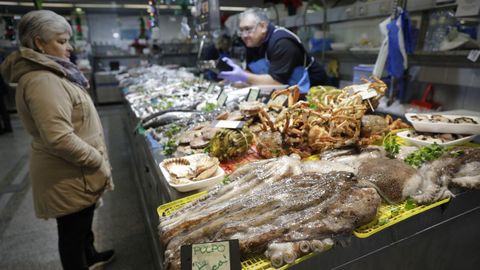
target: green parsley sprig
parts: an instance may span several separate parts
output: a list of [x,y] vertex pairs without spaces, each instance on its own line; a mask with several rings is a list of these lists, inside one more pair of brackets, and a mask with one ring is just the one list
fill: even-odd
[[446,148],[437,144],[438,143],[434,143],[430,146],[426,146],[419,149],[411,153],[406,157],[405,162],[415,168],[419,168],[420,167],[426,162],[434,160],[440,157],[440,156],[446,152]]

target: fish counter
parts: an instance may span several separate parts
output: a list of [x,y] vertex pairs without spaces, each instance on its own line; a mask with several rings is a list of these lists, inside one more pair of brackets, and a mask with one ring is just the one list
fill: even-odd
[[[180,247],[184,245],[238,239],[243,269],[406,269],[474,269],[480,262],[475,252],[479,250],[480,192],[469,188],[479,187],[480,151],[475,147],[452,148],[434,143],[424,148],[405,145],[410,142],[395,134],[404,131],[404,123],[381,117],[366,117],[365,106],[375,107],[376,99],[357,100],[333,89],[310,91],[325,99],[309,99],[307,103],[295,102],[295,91],[286,88],[286,116],[272,113],[269,106],[248,102],[248,96],[238,100],[228,109],[201,111],[202,94],[194,91],[197,115],[191,117],[185,114],[162,116],[174,111],[179,112],[173,100],[168,108],[154,112],[156,106],[132,106],[132,96],[127,94],[128,126],[136,169],[136,176],[149,229],[158,269],[180,269]],[[235,110],[241,110],[243,127],[228,131],[204,122],[222,121],[224,114],[235,115]],[[321,110],[329,106],[334,107],[330,115]],[[159,104],[157,100],[150,97],[142,100]],[[188,99],[189,93],[183,93],[181,100]],[[149,119],[153,112],[158,116]]]

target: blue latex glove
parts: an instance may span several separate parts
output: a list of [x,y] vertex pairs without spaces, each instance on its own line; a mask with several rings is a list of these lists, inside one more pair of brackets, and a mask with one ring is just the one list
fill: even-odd
[[235,82],[240,82],[238,81],[245,83],[247,82],[247,73],[240,67],[234,63],[231,59],[227,57],[223,57],[222,60],[232,67],[234,69],[231,71],[224,71],[219,73],[218,78],[224,79],[228,81]]

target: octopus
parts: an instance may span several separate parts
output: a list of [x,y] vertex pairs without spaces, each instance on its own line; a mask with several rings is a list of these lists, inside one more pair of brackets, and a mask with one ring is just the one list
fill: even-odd
[[360,167],[359,167],[357,176],[362,183],[375,188],[385,201],[391,204],[398,203],[406,199],[406,194],[403,194],[403,188],[412,176],[416,174],[416,170],[401,160],[384,158],[374,158],[370,159],[367,159],[361,163]]
[[436,160],[425,164],[420,167],[418,171],[406,184],[403,190],[405,196],[410,196],[418,203],[425,204],[454,196],[449,187],[455,186],[465,188],[480,188],[480,148],[456,148],[446,153]]
[[384,199],[389,203],[397,203],[411,197],[417,204],[427,204],[454,196],[450,189],[451,187],[471,188],[480,188],[480,148],[457,148],[446,153],[438,159],[424,164],[417,170],[400,160],[383,158],[365,159],[360,162],[357,175],[360,182],[367,186],[371,186],[375,188]]
[[276,267],[283,265],[306,253],[313,251],[320,252],[326,250],[334,244],[334,236],[349,234],[357,227],[370,222],[375,216],[381,200],[374,188],[360,186],[353,173],[346,171],[337,171],[339,167],[332,166],[318,173],[315,168],[323,167],[326,161],[317,161],[323,165],[313,162],[303,163],[296,157],[283,157],[253,162],[242,167],[230,175],[231,184],[223,186],[217,186],[206,194],[170,216],[161,218],[159,228],[160,238],[165,250],[165,269],[180,269],[180,246],[195,243],[239,239],[241,255],[265,253]]

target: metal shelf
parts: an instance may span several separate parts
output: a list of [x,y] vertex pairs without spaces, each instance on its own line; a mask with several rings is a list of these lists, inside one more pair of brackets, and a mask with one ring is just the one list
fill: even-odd
[[[392,1],[388,0],[376,0],[378,1],[362,2],[357,2],[351,5],[338,7],[327,9],[327,23],[337,23],[346,21],[359,20],[390,16],[392,9]],[[451,4],[437,5],[434,0],[417,0],[413,1],[408,1],[407,6],[407,12],[418,12],[428,10],[451,7],[456,7],[458,4]],[[288,28],[293,27],[298,27],[303,26],[304,22],[303,14],[298,14],[300,15],[290,16],[280,20],[280,25]],[[323,23],[323,11],[317,11],[319,12],[307,13],[305,17],[305,25],[317,25]]]
[[[422,51],[417,51],[413,54],[408,56],[409,64],[411,66],[417,65],[418,66],[430,66],[453,67],[480,68],[480,61],[474,62],[467,59],[470,50],[459,50],[457,51],[434,52]],[[343,62],[375,63],[378,53],[379,52],[365,51],[326,51],[325,56],[330,59],[333,58]],[[317,53],[313,56],[320,58],[321,53]]]

